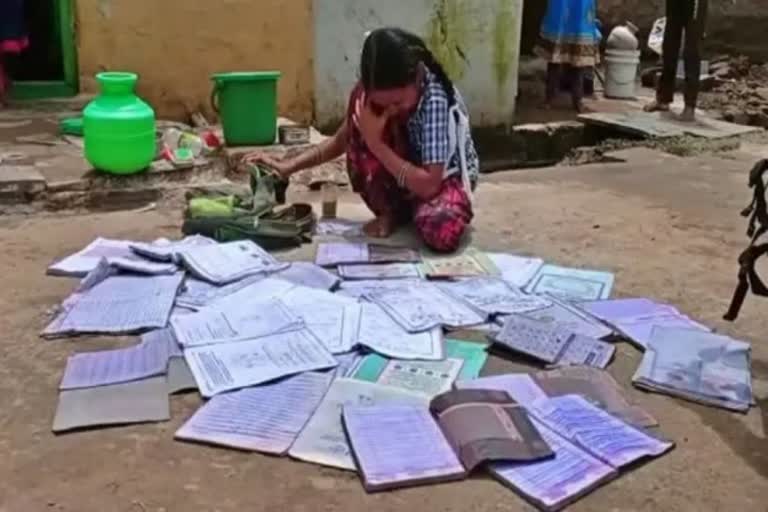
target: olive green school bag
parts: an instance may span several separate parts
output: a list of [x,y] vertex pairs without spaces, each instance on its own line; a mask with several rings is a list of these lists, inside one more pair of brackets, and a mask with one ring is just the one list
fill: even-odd
[[295,204],[277,209],[277,204],[284,204],[287,184],[271,171],[254,165],[247,168],[251,174],[251,193],[249,197],[211,193],[201,195],[193,193],[188,194],[182,229],[184,235],[200,234],[222,242],[242,240],[252,240],[266,250],[292,248],[310,242],[316,219],[311,206],[307,204]]

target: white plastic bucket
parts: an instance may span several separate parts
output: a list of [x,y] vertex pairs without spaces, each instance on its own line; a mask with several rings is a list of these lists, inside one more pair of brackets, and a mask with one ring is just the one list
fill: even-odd
[[607,50],[605,56],[606,67],[605,80],[605,96],[609,98],[615,98],[619,99],[632,98],[636,96],[636,83],[637,73],[640,61],[640,50]]

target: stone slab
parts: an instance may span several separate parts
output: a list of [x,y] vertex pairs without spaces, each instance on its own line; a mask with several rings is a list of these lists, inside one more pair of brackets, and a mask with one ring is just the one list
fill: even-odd
[[692,123],[681,122],[674,113],[666,112],[648,113],[644,112],[622,112],[618,113],[593,113],[580,115],[578,119],[588,125],[599,126],[630,134],[647,138],[668,138],[689,135],[711,139],[734,137],[760,131],[760,128],[745,126],[700,116]]

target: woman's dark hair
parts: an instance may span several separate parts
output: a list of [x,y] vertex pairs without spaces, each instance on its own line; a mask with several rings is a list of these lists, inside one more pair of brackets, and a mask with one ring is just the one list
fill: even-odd
[[398,28],[382,28],[372,31],[367,37],[363,46],[360,68],[360,73],[363,86],[366,90],[387,89],[399,88],[413,83],[418,75],[419,65],[422,64],[432,72],[442,85],[448,97],[450,106],[455,103],[455,94],[453,84],[442,66],[427,47],[423,39],[416,35]]

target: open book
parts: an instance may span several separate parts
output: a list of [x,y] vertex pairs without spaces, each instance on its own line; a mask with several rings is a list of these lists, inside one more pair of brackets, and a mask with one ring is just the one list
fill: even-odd
[[405,405],[345,406],[343,410],[343,421],[350,445],[366,490],[372,492],[401,487],[462,479],[482,463],[496,461],[533,461],[551,457],[553,453],[529,418],[526,411],[503,392],[480,390],[463,390],[445,393],[433,399],[429,408]]
[[640,460],[661,455],[673,447],[673,443],[660,440],[614,417],[577,395],[567,395],[538,401],[530,409],[533,421],[544,439],[555,452],[555,458],[527,463],[504,463],[491,465],[490,470],[495,477],[541,509],[549,511],[561,509],[619,474],[621,469]]

